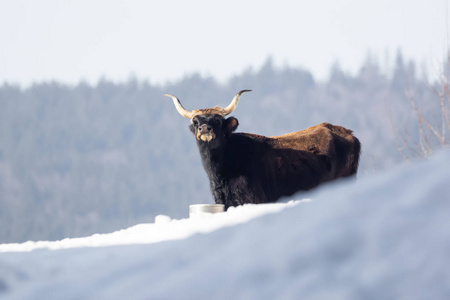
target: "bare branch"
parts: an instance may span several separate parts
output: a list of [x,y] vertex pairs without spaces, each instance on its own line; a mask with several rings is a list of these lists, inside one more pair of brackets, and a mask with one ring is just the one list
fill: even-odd
[[442,70],[439,85],[429,83],[429,87],[434,97],[430,99],[426,97],[418,100],[414,98],[413,91],[409,86],[407,87],[406,96],[409,101],[418,130],[411,135],[408,128],[400,131],[394,120],[390,120],[394,131],[396,146],[401,155],[408,160],[412,157],[427,157],[438,148],[443,147],[449,144],[450,136],[450,80],[448,74],[450,70],[450,51],[447,64]]

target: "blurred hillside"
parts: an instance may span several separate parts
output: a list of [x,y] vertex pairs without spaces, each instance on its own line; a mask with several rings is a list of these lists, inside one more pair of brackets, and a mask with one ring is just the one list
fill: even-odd
[[377,61],[368,59],[356,75],[348,75],[336,65],[332,69],[330,77],[326,82],[316,82],[311,72],[298,68],[276,68],[270,59],[258,70],[249,69],[221,84],[213,78],[205,78],[195,74],[163,86],[132,79],[125,83],[116,83],[102,79],[95,87],[82,83],[76,86],[68,86],[53,82],[36,84],[26,89],[7,84],[0,87],[0,243],[56,239],[108,232],[144,222],[151,222],[156,215],[165,214],[175,218],[187,217],[188,204],[197,203],[212,203],[208,180],[202,167],[194,138],[188,129],[189,121],[178,115],[171,100],[161,95],[167,93],[177,95],[187,109],[192,109],[227,105],[238,90],[253,89],[252,93],[244,94],[234,114],[240,121],[239,131],[270,135],[278,135],[303,129],[325,121],[351,128],[362,142],[363,152],[359,177],[377,169],[387,169],[403,160],[397,150],[390,117],[401,127],[415,127],[415,122],[406,91],[425,101],[434,97],[426,80],[417,77],[414,62],[405,63],[400,54],[391,73],[382,72]]

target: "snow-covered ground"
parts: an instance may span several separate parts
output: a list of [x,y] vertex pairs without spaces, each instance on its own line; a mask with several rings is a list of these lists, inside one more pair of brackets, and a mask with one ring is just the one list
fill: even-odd
[[59,241],[29,241],[25,243],[0,244],[0,253],[5,252],[24,252],[39,249],[50,249],[54,250],[71,248],[86,247],[99,247],[119,245],[146,244],[156,243],[164,241],[180,239],[186,238],[196,233],[207,233],[225,227],[247,222],[252,219],[259,217],[265,214],[278,212],[283,209],[297,204],[301,201],[290,201],[286,203],[275,203],[264,205],[248,204],[237,208],[232,207],[226,213],[214,214],[206,214],[194,216],[190,219],[172,220],[169,216],[161,215],[156,217],[154,223],[146,224],[139,224],[129,228],[108,234],[96,234],[92,236],[79,238],[69,238]]
[[297,195],[298,199],[309,198],[313,201],[299,201],[267,205],[248,205],[202,219],[171,220],[163,216],[157,217],[155,224],[143,224],[110,234],[52,242],[34,242],[0,245],[0,299],[409,299],[450,299],[450,151],[437,154],[428,160],[360,179],[333,183],[309,193]]

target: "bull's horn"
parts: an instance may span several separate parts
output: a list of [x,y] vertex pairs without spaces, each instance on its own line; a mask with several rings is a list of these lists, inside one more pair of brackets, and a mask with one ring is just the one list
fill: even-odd
[[184,117],[190,119],[193,117],[193,113],[185,109],[182,105],[179,99],[175,96],[169,94],[165,94],[163,95],[172,98],[174,104],[178,112]]
[[252,90],[240,90],[242,91],[238,92],[232,100],[230,104],[225,108],[223,109],[224,111],[225,116],[231,114],[235,109],[236,108],[240,98],[241,94],[242,94],[245,92],[249,92]]

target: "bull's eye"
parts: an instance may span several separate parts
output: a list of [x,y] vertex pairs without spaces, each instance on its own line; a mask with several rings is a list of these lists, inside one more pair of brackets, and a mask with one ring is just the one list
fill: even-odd
[[192,121],[192,122],[195,128],[196,127],[198,126],[198,121],[195,119],[193,120]]

